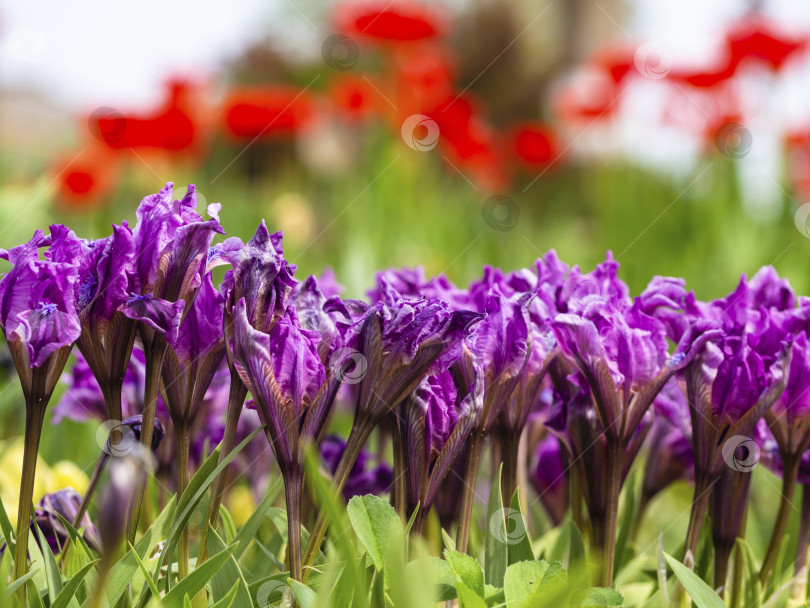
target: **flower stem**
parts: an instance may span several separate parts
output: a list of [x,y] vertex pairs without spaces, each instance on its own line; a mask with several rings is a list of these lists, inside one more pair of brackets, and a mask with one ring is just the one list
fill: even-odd
[[[233,450],[239,420],[243,405],[247,394],[247,390],[236,371],[232,368],[230,384],[228,407],[226,417],[226,426],[220,449],[219,462],[223,461]],[[215,526],[219,515],[219,509],[222,502],[227,476],[227,467],[217,477],[211,487],[206,519],[206,524],[203,529],[197,560],[198,567],[208,559],[208,525]]]
[[760,581],[764,588],[777,557],[785,531],[795,489],[799,465],[799,458],[783,454],[783,478],[780,505],[760,572]]
[[604,534],[602,570],[602,586],[607,587],[612,587],[615,561],[615,550],[618,516],[619,499],[621,490],[625,448],[623,442],[607,437],[607,465],[608,477],[606,491],[606,516]]
[[[332,490],[335,495],[340,495],[355,463],[374,426],[369,422],[364,423],[356,421],[348,438],[343,454],[333,477]],[[324,539],[328,526],[325,513],[322,509],[318,516],[310,534],[310,538],[302,559],[302,569],[306,568],[302,577],[302,582],[306,583],[310,572]]]
[[520,435],[516,436],[509,431],[503,431],[500,437],[502,457],[503,459],[502,482],[502,505],[509,507],[513,495],[518,486],[518,459],[520,439]]
[[463,553],[467,551],[468,544],[476,477],[485,437],[480,431],[475,430],[470,434],[464,477],[464,483],[456,544],[456,550]]
[[[28,542],[38,450],[47,403],[44,399],[32,400],[26,403],[25,437],[22,472],[19,497],[14,570],[14,580],[19,579],[27,573]],[[26,589],[27,585],[23,585],[18,592],[22,606],[26,605]]]
[[[189,479],[189,460],[190,438],[188,431],[188,424],[184,421],[175,421],[174,425],[175,433],[176,481],[178,502],[186,489]],[[177,544],[178,558],[178,582],[188,576],[189,570],[188,562],[189,558],[189,537],[188,526],[184,526]]]
[[696,551],[702,525],[707,513],[710,502],[711,494],[711,489],[714,484],[714,480],[711,480],[706,473],[696,473],[695,480],[695,490],[692,504],[684,549],[684,560],[689,553],[694,558]]
[[302,581],[302,564],[300,527],[301,515],[301,500],[303,488],[303,479],[300,471],[293,470],[284,480],[285,488],[288,528],[288,552],[289,566],[291,577],[298,581]]
[[797,551],[795,563],[795,573],[799,573],[807,564],[808,548],[810,545],[810,484],[802,484],[802,503]]
[[[150,452],[153,432],[160,376],[167,345],[165,338],[160,334],[156,333],[150,341],[144,340],[145,351],[145,373],[144,406],[142,414],[141,446]],[[146,487],[148,480],[146,480],[140,489],[134,503],[129,526],[128,537],[129,543],[134,543]]]
[[407,522],[407,509],[406,505],[407,501],[406,488],[406,461],[401,428],[398,420],[395,419],[394,423],[393,438],[394,474],[391,496],[393,505],[397,513],[404,522]]

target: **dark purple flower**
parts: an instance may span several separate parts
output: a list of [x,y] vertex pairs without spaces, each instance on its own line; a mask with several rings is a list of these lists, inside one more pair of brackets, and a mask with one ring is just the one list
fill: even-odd
[[530,480],[552,523],[556,526],[561,524],[568,509],[569,497],[567,469],[567,455],[558,438],[554,434],[549,434],[539,442],[534,450],[532,471]]
[[[43,495],[35,509],[35,523],[39,528],[48,544],[52,553],[56,556],[65,545],[69,537],[69,532],[59,517],[60,516],[72,524],[78,513],[83,498],[72,488],[66,488],[56,492]],[[91,549],[101,552],[101,545],[98,531],[86,512],[80,523],[83,538]],[[32,521],[31,533],[38,539]]]
[[58,363],[56,372],[50,374],[44,391],[47,396],[51,394],[71,347],[80,335],[79,319],[76,310],[74,288],[78,280],[77,267],[70,263],[39,259],[38,249],[45,239],[39,230],[31,241],[10,251],[0,251],[0,257],[13,263],[13,267],[0,281],[0,323],[5,335],[23,385],[23,391],[27,396],[32,392],[30,368],[53,367],[52,360]]
[[442,484],[462,450],[483,408],[483,383],[480,372],[475,373],[472,385],[465,387],[457,387],[451,374],[445,371],[424,379],[417,388],[400,406],[401,430],[404,442],[409,506],[412,511],[419,503],[419,509],[417,530],[421,528]]
[[119,308],[127,317],[140,322],[146,327],[165,335],[170,340],[174,339],[184,312],[190,308],[202,283],[202,278],[207,265],[209,249],[214,235],[223,232],[217,217],[220,205],[209,205],[208,212],[212,219],[205,221],[194,211],[197,201],[195,187],[190,184],[183,199],[178,201],[172,199],[173,183],[169,183],[158,193],[144,198],[137,212],[137,222],[133,234],[136,254],[134,272],[129,288],[129,298]]
[[170,414],[175,425],[188,425],[196,416],[208,389],[224,357],[223,316],[224,298],[214,286],[210,274],[206,274],[199,292],[174,338],[170,340],[162,370],[164,398]]
[[[383,461],[374,466],[370,463],[371,458],[366,450],[361,451],[352,469],[348,480],[342,491],[342,496],[346,502],[352,497],[370,494],[383,494],[390,489],[393,478],[393,472],[389,465]],[[346,448],[346,440],[339,436],[333,434],[327,436],[323,441],[320,448],[321,456],[329,471],[334,474]]]

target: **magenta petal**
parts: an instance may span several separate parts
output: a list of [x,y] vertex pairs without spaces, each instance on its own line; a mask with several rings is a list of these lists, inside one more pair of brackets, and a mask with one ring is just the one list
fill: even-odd
[[166,335],[167,339],[170,343],[176,341],[178,329],[181,321],[184,308],[184,301],[171,302],[148,295],[131,294],[128,300],[118,308],[128,318],[144,323],[149,327]]

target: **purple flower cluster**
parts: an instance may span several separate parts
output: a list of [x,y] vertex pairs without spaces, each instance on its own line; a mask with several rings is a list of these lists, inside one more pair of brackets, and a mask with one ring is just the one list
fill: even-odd
[[[611,585],[619,492],[636,457],[648,442],[642,505],[675,480],[694,480],[696,491],[686,550],[693,552],[714,486],[729,488],[724,444],[730,437],[759,435],[761,445],[770,445],[769,461],[794,480],[810,443],[810,336],[810,301],[798,300],[785,280],[766,267],[723,299],[700,302],[681,279],[657,277],[636,298],[618,277],[619,265],[611,254],[590,273],[565,265],[552,250],[531,267],[508,273],[489,267],[465,289],[440,276],[429,279],[420,268],[380,271],[366,300],[343,299],[332,273],[298,282],[295,267],[284,258],[281,233],[270,233],[263,221],[246,244],[234,236],[213,244],[221,229],[217,205],[208,206],[206,220],[197,212],[194,186],[176,201],[170,185],[141,202],[134,230],[124,222],[103,239],[88,242],[61,225],[35,234],[30,242],[0,253],[13,267],[0,283],[0,321],[22,382],[30,417],[41,416],[74,343],[80,350],[55,416],[79,419],[143,415],[141,442],[150,446],[154,417],[161,419],[171,440],[162,444],[164,469],[182,493],[191,468],[219,444],[220,459],[227,458],[236,440],[261,425],[285,485],[289,524],[289,565],[294,578],[316,557],[325,532],[323,517],[314,523],[304,555],[300,543],[304,454],[309,446],[318,447],[336,488],[346,498],[358,493],[389,491],[403,518],[418,512],[414,530],[420,531],[435,504],[444,524],[457,509],[459,550],[466,550],[476,476],[482,452],[488,444],[503,472],[502,497],[507,505],[518,491],[534,486],[552,521],[559,524],[569,508],[603,555],[603,583]],[[337,402],[349,400],[355,415],[347,440],[325,435]],[[376,430],[382,447],[392,438],[394,470],[381,460],[370,469],[367,440]],[[253,460],[241,463],[255,486],[272,465],[258,450],[246,450]],[[213,485],[208,519],[215,525],[226,474]],[[218,286],[211,271],[220,264],[228,267]],[[199,562],[207,557],[204,533]]]

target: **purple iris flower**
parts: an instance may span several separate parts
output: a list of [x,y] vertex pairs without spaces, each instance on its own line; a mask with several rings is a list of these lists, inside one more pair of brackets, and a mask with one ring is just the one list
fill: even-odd
[[[393,472],[389,465],[383,461],[374,466],[371,465],[371,457],[366,450],[361,450],[342,493],[344,500],[348,501],[351,497],[369,494],[383,494],[390,489],[393,478]],[[336,471],[342,456],[346,448],[346,440],[338,435],[331,434],[326,436],[320,446],[321,456],[327,468],[333,475]]]
[[316,441],[330,412],[339,382],[324,366],[316,349],[321,337],[318,332],[302,329],[294,308],[290,306],[284,315],[275,324],[269,334],[255,328],[249,323],[246,299],[241,297],[234,310],[234,360],[240,377],[255,399],[260,417],[265,426],[265,432],[282,473],[286,491],[289,529],[289,550],[291,573],[299,581],[301,577],[300,529],[303,452],[305,445]]
[[[60,516],[69,522],[75,522],[82,500],[80,495],[72,488],[66,488],[53,493],[45,494],[40,500],[35,509],[35,522],[47,542],[52,553],[56,555],[64,548],[69,536],[68,530],[59,517]],[[82,531],[82,536],[88,546],[97,552],[101,552],[101,544],[98,531],[86,512],[75,529]],[[36,535],[32,521],[31,533]]]
[[533,454],[533,465],[530,480],[537,493],[542,504],[553,524],[557,526],[561,524],[568,509],[569,503],[568,477],[567,472],[568,466],[567,455],[558,437],[553,434],[549,434],[538,443]]
[[400,406],[401,428],[406,457],[404,461],[410,512],[419,504],[415,530],[420,531],[441,487],[464,446],[483,408],[483,383],[480,372],[474,375],[473,384],[467,387],[457,387],[450,372],[445,371],[424,379],[417,388]]

